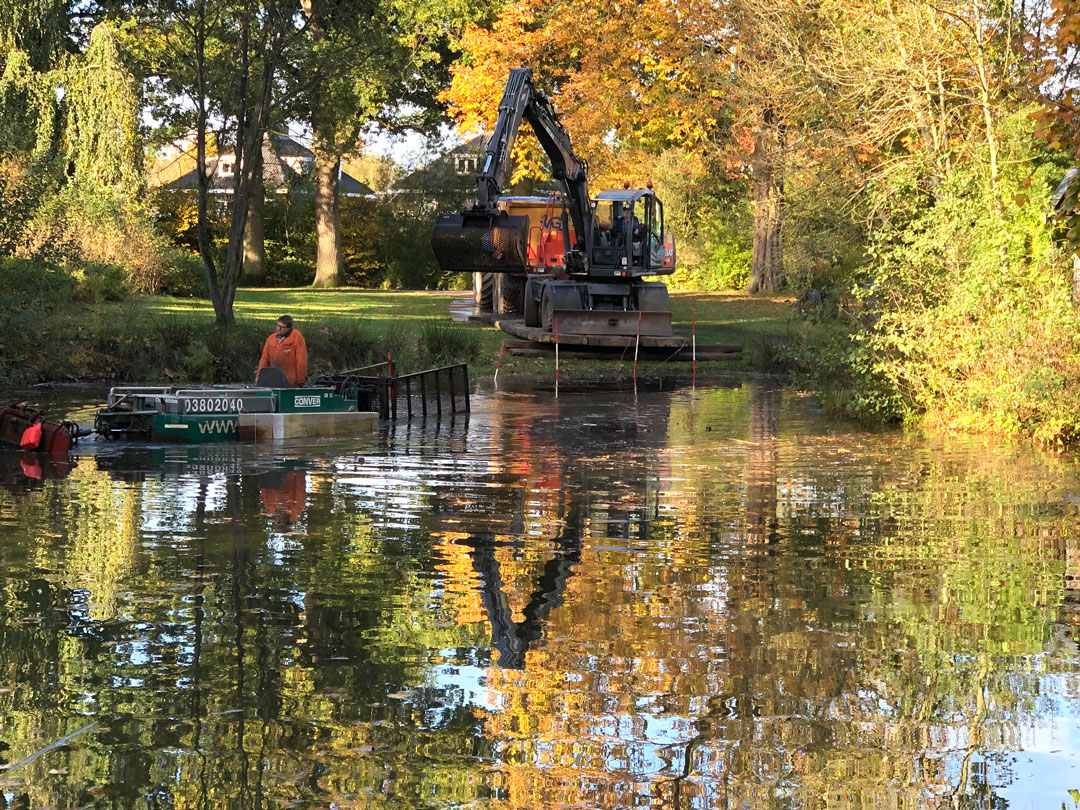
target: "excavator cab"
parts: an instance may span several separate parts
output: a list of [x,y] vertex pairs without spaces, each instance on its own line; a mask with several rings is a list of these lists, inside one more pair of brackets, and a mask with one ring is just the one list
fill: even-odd
[[600,192],[593,204],[593,235],[590,253],[591,261],[590,272],[595,275],[618,277],[632,277],[669,272],[666,268],[674,267],[673,244],[664,229],[663,205],[650,190],[617,189]]

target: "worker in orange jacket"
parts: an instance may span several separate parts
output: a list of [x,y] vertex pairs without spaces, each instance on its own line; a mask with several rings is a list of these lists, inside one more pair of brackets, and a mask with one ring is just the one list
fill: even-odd
[[294,328],[292,316],[282,315],[277,321],[276,332],[268,337],[264,345],[260,361],[256,371],[256,378],[264,367],[274,366],[282,369],[286,377],[293,386],[303,386],[307,380],[307,364],[308,360],[306,343],[300,332]]

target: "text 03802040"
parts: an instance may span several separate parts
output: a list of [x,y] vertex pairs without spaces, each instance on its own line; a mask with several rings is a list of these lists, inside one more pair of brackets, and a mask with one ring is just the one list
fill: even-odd
[[183,413],[228,413],[239,412],[242,407],[242,400],[238,398],[230,398],[219,397],[215,398],[183,398]]

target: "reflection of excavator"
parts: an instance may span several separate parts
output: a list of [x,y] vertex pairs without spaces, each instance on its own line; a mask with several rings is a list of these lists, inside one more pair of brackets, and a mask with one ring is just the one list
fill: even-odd
[[[563,334],[671,336],[671,316],[666,285],[642,280],[646,277],[673,273],[675,261],[674,239],[664,229],[663,206],[651,189],[614,189],[602,191],[594,200],[589,198],[586,163],[574,154],[568,133],[557,118],[549,99],[536,88],[530,68],[511,69],[483,166],[477,177],[478,191],[474,205],[460,214],[441,214],[432,234],[432,247],[442,270],[474,272],[497,288],[496,310],[523,312],[525,325],[551,332],[557,319]],[[509,177],[509,160],[522,119],[527,119],[551,163],[553,176],[564,189],[554,202],[560,209],[558,226],[553,226],[552,204],[542,198],[499,197]],[[556,230],[562,238],[561,250],[552,252],[549,237]]]

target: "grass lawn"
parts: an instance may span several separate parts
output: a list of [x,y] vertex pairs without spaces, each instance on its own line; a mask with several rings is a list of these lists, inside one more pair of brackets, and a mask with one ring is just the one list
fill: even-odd
[[[317,290],[306,288],[257,288],[238,290],[234,310],[238,322],[263,326],[267,335],[271,333],[278,315],[290,313],[310,344],[318,340],[320,323],[361,319],[375,334],[408,332],[419,338],[423,325],[436,322],[450,324],[449,305],[453,299],[472,297],[469,291],[378,291],[354,289]],[[671,298],[675,333],[690,337],[692,318],[695,324],[698,345],[715,343],[743,345],[745,366],[752,361],[755,346],[783,339],[802,323],[796,320],[790,295],[748,295],[737,292],[689,293],[673,292]],[[124,303],[124,316],[176,317],[209,327],[215,318],[210,301],[158,296]],[[461,322],[450,327],[467,331],[476,343],[476,355],[469,364],[480,372],[493,370],[505,334],[491,326]],[[502,369],[507,373],[543,371],[551,362],[544,358],[504,358]],[[568,369],[593,367],[598,361],[567,361]],[[726,369],[734,368],[730,362],[713,364]]]

